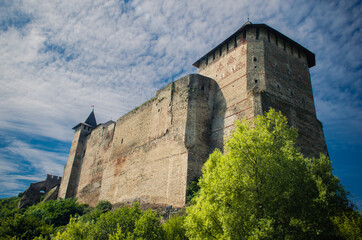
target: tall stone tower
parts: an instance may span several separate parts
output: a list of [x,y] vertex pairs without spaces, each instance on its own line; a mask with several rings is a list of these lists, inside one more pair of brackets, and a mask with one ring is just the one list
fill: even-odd
[[59,190],[58,197],[63,198],[75,197],[78,184],[79,180],[79,176],[81,168],[83,156],[85,150],[84,146],[86,138],[90,133],[97,125],[97,124],[93,110],[85,121],[76,125],[73,129],[75,131],[70,151],[67,163],[64,170],[63,177]]
[[225,139],[229,136],[236,120],[244,118],[250,119],[262,114],[271,107],[282,112],[288,119],[291,126],[296,127],[299,131],[299,139],[298,143],[305,156],[318,156],[321,151],[328,155],[321,123],[317,120],[314,103],[309,68],[315,66],[315,55],[305,48],[274,29],[264,24],[253,24],[248,20],[240,29],[197,61],[193,65],[199,69],[199,74],[212,78],[217,82],[219,87],[215,94],[215,102],[213,115],[211,141],[214,147],[223,148]]

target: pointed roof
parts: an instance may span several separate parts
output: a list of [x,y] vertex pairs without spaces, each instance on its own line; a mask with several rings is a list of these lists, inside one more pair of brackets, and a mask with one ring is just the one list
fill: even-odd
[[96,127],[97,125],[96,119],[95,117],[94,110],[92,110],[92,111],[84,123],[89,125],[93,127]]
[[94,112],[94,108],[91,113],[89,115],[87,119],[83,122],[78,124],[74,127],[72,128],[74,129],[78,128],[81,125],[85,125],[90,127],[93,128],[97,127],[97,124]]

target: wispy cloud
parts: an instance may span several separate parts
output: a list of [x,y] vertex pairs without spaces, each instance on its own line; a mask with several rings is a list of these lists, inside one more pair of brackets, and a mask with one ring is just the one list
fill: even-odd
[[[252,2],[232,0],[168,1],[157,0],[151,1],[67,1],[62,0],[46,1],[3,1],[0,5],[0,135],[14,134],[8,144],[0,145],[1,168],[5,175],[19,176],[16,163],[8,161],[11,154],[22,158],[34,169],[32,175],[39,176],[48,171],[62,172],[66,156],[64,150],[60,153],[42,149],[31,141],[29,137],[52,139],[69,145],[72,138],[71,128],[89,114],[91,105],[95,105],[97,121],[103,122],[116,119],[153,96],[156,90],[179,77],[197,70],[190,65],[197,59],[240,27],[249,15],[252,22],[268,24],[316,53],[317,65],[311,69],[312,79],[318,116],[324,124],[327,138],[332,139],[334,146],[344,141],[361,147],[362,96],[361,81],[361,43],[362,9],[360,1],[305,1],[299,0],[287,2],[280,0],[267,1],[257,0]],[[26,142],[20,138],[21,134],[28,136]],[[332,154],[334,148],[329,147]]]

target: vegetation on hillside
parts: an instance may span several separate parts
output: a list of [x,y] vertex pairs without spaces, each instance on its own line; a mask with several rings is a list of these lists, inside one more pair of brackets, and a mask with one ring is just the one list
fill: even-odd
[[106,201],[100,201],[96,207],[92,209],[71,199],[43,202],[23,210],[17,210],[18,198],[0,199],[0,239],[109,239],[113,240],[126,239],[174,239],[178,240],[189,239],[361,239],[362,219],[360,214],[350,201],[339,179],[333,176],[330,160],[322,154],[318,159],[304,158],[295,145],[297,137],[297,130],[288,127],[286,118],[272,109],[264,116],[258,117],[253,121],[244,121],[238,124],[227,144],[225,155],[216,149],[210,156],[203,169],[203,175],[197,184],[195,180],[187,189],[187,214],[174,216],[167,220],[163,220],[152,210],[142,211],[138,203],[130,207],[124,206],[112,210],[112,205]]

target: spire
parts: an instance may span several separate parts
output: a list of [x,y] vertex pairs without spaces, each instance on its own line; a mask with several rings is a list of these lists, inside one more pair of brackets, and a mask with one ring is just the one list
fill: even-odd
[[89,127],[93,128],[97,127],[97,124],[94,112],[94,108],[88,117],[84,122],[78,124],[74,127],[72,128],[75,129],[77,128],[81,125],[85,125]]
[[84,123],[89,125],[94,128],[95,127],[97,126],[96,117],[95,119],[94,108],[88,117],[85,121]]

